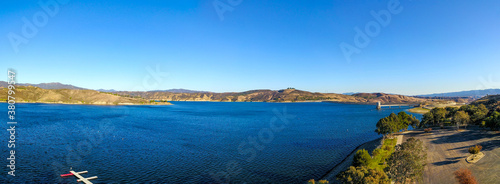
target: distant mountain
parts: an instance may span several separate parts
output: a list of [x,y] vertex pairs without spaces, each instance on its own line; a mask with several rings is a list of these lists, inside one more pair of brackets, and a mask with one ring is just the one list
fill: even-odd
[[164,92],[179,93],[211,93],[207,91],[198,91],[185,89],[179,88],[181,89],[176,89],[162,90],[158,90],[148,91],[151,92]]
[[[161,90],[157,90],[147,91],[150,92],[162,92],[179,93],[211,93],[207,91],[198,91],[185,89],[179,88],[181,89],[175,89]],[[113,89],[99,89],[95,91],[106,92],[114,93],[117,92],[121,92]]]
[[112,89],[99,89],[95,91],[106,92],[118,92],[116,90]]
[[[437,99],[418,97],[411,97],[402,95],[382,93],[355,93],[350,95],[331,93],[321,93],[298,90],[291,88],[280,90],[270,90],[266,89],[260,90],[253,90],[242,92],[233,92],[217,93],[205,91],[199,91],[183,89],[156,90],[154,91],[118,91],[111,89],[100,89],[94,92],[108,93],[118,96],[130,98],[140,98],[151,101],[207,101],[230,102],[296,102],[321,101],[351,103],[372,104],[379,102],[383,104],[395,104],[404,103],[413,104],[434,101]],[[23,86],[33,86],[41,89],[56,90],[62,89],[79,90],[85,91],[84,88],[58,83],[42,83],[40,84],[17,84]],[[0,81],[0,87],[7,87],[7,83]],[[31,101],[37,99],[28,99]],[[106,103],[112,103],[107,100]],[[69,100],[61,100],[65,102]],[[453,101],[455,99],[449,99]],[[44,96],[43,94],[40,98]]]
[[86,88],[83,88],[71,85],[58,83],[59,82],[52,82],[54,83],[49,83],[31,84],[21,84],[19,85],[30,86],[38,87],[44,89],[75,89],[82,90]]
[[[22,86],[31,86],[38,87],[44,89],[76,89],[83,90],[86,88],[82,88],[71,85],[58,83],[59,82],[54,82],[52,83],[42,83],[38,84],[22,83],[18,83],[15,85]],[[7,87],[8,85],[8,83],[3,81],[0,81],[0,87]]]
[[[348,95],[363,94],[375,94],[380,92],[347,92],[345,93],[341,93],[344,95]],[[383,93],[386,94],[393,95],[397,95],[399,94],[389,93]]]
[[341,93],[344,95],[351,95],[356,94],[361,92],[347,92],[345,93]]
[[5,87],[3,88],[8,87],[8,83],[4,81],[0,81],[0,87]]
[[423,95],[418,95],[416,96],[425,97],[466,97],[479,98],[483,97],[487,95],[491,95],[500,94],[500,89],[486,89],[484,90],[475,90],[465,91],[455,92],[443,93],[439,93]]

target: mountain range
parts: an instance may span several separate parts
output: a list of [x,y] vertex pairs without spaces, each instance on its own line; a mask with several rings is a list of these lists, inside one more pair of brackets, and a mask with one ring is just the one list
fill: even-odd
[[[293,88],[281,90],[253,90],[242,92],[233,92],[217,93],[205,91],[199,91],[182,89],[157,90],[144,92],[138,91],[118,91],[111,89],[90,90],[72,85],[55,82],[51,83],[32,84],[26,83],[16,84],[19,86],[32,86],[31,90],[49,90],[47,93],[63,89],[72,90],[81,90],[94,91],[98,93],[108,94],[123,97],[135,99],[142,99],[148,101],[154,100],[159,101],[211,101],[234,102],[294,102],[317,101],[345,102],[348,103],[375,103],[379,101],[383,103],[420,103],[437,100],[432,98],[456,97],[479,98],[488,94],[500,94],[500,89],[480,90],[476,90],[457,92],[433,94],[413,96],[413,97],[402,95],[383,93],[349,93],[345,94],[327,93],[317,93],[293,89]],[[6,82],[0,80],[0,88],[9,86]],[[106,103],[112,103],[125,100],[121,99],[117,101],[106,101]],[[61,100],[67,102],[75,103],[75,100]],[[139,101],[133,103],[144,103]],[[446,100],[453,100],[458,101],[450,98]],[[464,103],[463,99],[460,103]],[[36,99],[29,99],[36,101]],[[84,98],[82,101],[86,101]],[[43,99],[43,97],[38,98]]]
[[164,92],[179,93],[211,93],[207,91],[198,91],[185,89],[179,88],[181,89],[176,89],[162,90],[158,90],[148,91],[151,92]]
[[[22,83],[18,83],[15,85],[20,86],[29,86],[38,87],[44,89],[74,89],[83,90],[86,88],[83,88],[71,85],[59,83],[57,82],[53,82],[51,83],[42,83],[38,84]],[[0,87],[7,87],[8,85],[8,83],[4,81],[0,81]]]
[[[439,93],[419,95],[415,95],[415,97],[465,97],[480,98],[487,95],[491,95],[500,94],[500,89],[485,89],[483,90],[474,90],[455,92]],[[44,89],[87,89],[68,84],[64,84],[56,82],[51,83],[42,83],[38,84],[22,83],[15,84],[22,86],[31,86],[38,87]],[[180,89],[157,90],[149,91],[147,92],[160,92],[181,93],[213,93],[208,91],[200,91],[184,89],[180,88]],[[106,92],[119,92],[118,90],[110,89],[98,89],[95,91]],[[361,92],[349,92],[341,94],[345,95],[364,94]],[[7,82],[0,81],[0,87],[6,87],[8,86]],[[370,94],[376,94],[375,92]],[[386,94],[392,94],[391,92]],[[364,93],[367,94],[369,93]]]
[[[16,88],[16,101],[21,102],[62,103],[81,104],[105,104],[109,105],[116,104],[145,104],[169,101],[205,101],[228,102],[296,102],[319,101],[335,102],[354,103],[375,103],[379,101],[383,103],[420,103],[434,100],[406,96],[381,93],[360,93],[352,95],[347,95],[332,93],[317,93],[293,89],[275,90],[253,90],[242,92],[236,92],[218,93],[203,91],[196,91],[183,89],[161,90],[144,92],[128,91],[102,90],[93,90],[85,89],[71,85],[56,83],[43,83],[41,84],[18,84]],[[8,84],[5,82],[0,82],[0,100],[4,102],[7,98],[7,88]]]
[[[39,87],[29,86],[16,86],[15,90],[15,94],[13,94],[16,103],[48,103],[71,104],[78,104],[101,105],[154,105],[158,104],[167,105],[171,103],[165,102],[157,102],[140,98],[126,97],[110,93],[95,91],[96,90],[74,89],[43,89]],[[4,102],[8,100],[8,88],[0,87],[0,101]]]
[[485,89],[483,90],[473,90],[456,92],[440,93],[431,94],[423,95],[418,95],[416,96],[423,97],[463,97],[480,98],[485,96],[490,95],[500,94],[500,89]]
[[395,103],[421,103],[430,101],[434,101],[434,99],[427,99],[412,97],[401,95],[396,95],[381,93],[363,93],[351,95],[347,95],[332,93],[316,93],[294,89],[272,90],[263,89],[265,90],[253,90],[242,92],[215,93],[211,92],[185,93],[164,92],[164,91],[155,92],[151,91],[145,92],[128,92],[124,91],[115,93],[121,96],[132,97],[138,97],[151,100],[172,101],[203,101],[226,102],[297,102],[320,101],[333,102],[354,103],[373,104],[380,101],[384,104]]

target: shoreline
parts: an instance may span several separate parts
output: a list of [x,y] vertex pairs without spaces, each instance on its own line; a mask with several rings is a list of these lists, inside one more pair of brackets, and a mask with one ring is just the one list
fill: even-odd
[[259,103],[334,103],[343,104],[362,105],[376,105],[375,103],[361,102],[353,102],[333,101],[320,100],[308,101],[293,101],[295,102],[289,101],[284,101],[280,102],[276,101],[225,101],[199,100],[170,100],[167,102],[227,102],[225,103],[229,102],[248,103],[256,102]]
[[420,107],[416,107],[414,108],[408,109],[408,112],[419,114],[423,114],[422,115],[428,112],[431,112],[429,111],[431,110]]
[[[55,102],[16,102],[16,104],[52,104],[71,105],[87,105],[106,106],[135,106],[148,105],[152,105],[156,106],[161,105],[174,105],[171,103],[164,103],[164,102],[161,104],[144,104],[126,103],[111,104],[105,103],[87,103],[89,104],[83,103],[73,103]],[[7,103],[9,102],[1,101],[0,103]]]
[[357,150],[364,149],[371,153],[373,150],[379,147],[383,144],[382,142],[383,138],[381,137],[379,138],[365,142],[358,146],[354,149],[340,162],[334,166],[324,174],[320,177],[320,180],[326,180],[330,182],[331,183],[339,183],[336,179],[336,175],[341,172],[345,170],[351,166],[353,158]]

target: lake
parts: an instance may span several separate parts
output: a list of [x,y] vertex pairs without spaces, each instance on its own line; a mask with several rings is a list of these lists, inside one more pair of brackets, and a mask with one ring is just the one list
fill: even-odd
[[[112,106],[33,104],[17,104],[16,149],[16,177],[7,176],[8,168],[3,166],[0,183],[75,183],[75,177],[62,178],[58,175],[69,173],[70,166],[75,171],[90,171],[82,176],[98,176],[94,183],[216,183],[220,182],[243,183],[302,183],[308,179],[320,177],[346,156],[356,147],[363,143],[381,137],[374,132],[377,121],[393,112],[397,113],[407,109],[392,109],[376,110],[374,105],[357,105],[333,103],[273,103],[251,102],[173,102],[172,106]],[[5,142],[1,147],[4,166],[8,165],[7,143],[9,134],[7,130],[7,114],[2,116],[4,130],[0,135]],[[7,103],[1,103],[0,108],[7,109]],[[415,115],[420,119],[421,115]]]

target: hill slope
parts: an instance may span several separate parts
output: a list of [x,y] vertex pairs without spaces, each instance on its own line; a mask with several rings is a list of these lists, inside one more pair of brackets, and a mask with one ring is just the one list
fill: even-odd
[[[81,88],[76,86],[65,84],[60,83],[56,82],[52,82],[54,83],[43,83],[37,84],[21,83],[15,84],[18,86],[29,86],[38,87],[44,89],[80,89],[82,90],[86,88]],[[0,81],[0,87],[7,87],[8,85],[8,83],[4,81]]]
[[[29,102],[34,103],[53,103],[76,104],[110,105],[137,105],[144,104],[144,105],[162,104],[166,105],[170,103],[167,102],[157,103],[155,101],[153,104],[148,100],[140,98],[135,98],[125,97],[108,93],[105,93],[92,90],[59,89],[43,89],[38,87],[28,86],[16,86],[15,94],[14,96],[17,103]],[[8,89],[0,86],[0,101],[6,102],[7,96]]]
[[[384,104],[398,104],[403,103],[414,104],[435,101],[435,99],[427,99],[411,97],[399,95],[380,93],[358,93],[350,95],[331,93],[317,93],[293,89],[279,90],[253,90],[242,92],[235,92],[217,93],[202,91],[195,91],[182,89],[160,90],[156,91],[140,92],[105,90],[87,90],[75,86],[58,83],[42,83],[37,85],[27,84],[20,84],[18,87],[18,101],[51,103],[94,104],[148,104],[151,100],[162,101],[204,101],[227,102],[298,102],[319,101],[336,102],[374,104],[377,102]],[[6,89],[2,89],[0,96],[0,100],[4,101],[6,97]],[[7,86],[7,83],[0,81],[0,89]]]
[[388,94],[382,93],[358,93],[351,96],[353,96],[361,98],[366,99],[368,103],[375,103],[380,101],[382,104],[399,103],[419,103],[429,101],[429,100],[401,95]]
[[225,93],[213,93],[209,92],[197,93],[184,93],[162,92],[118,92],[116,93],[123,96],[140,97],[150,100],[184,101],[211,101],[234,102],[295,102],[318,101],[345,102],[348,103],[375,103],[379,101],[383,103],[418,103],[432,100],[404,96],[402,95],[393,95],[381,93],[372,94],[364,93],[366,94],[347,95],[331,93],[316,93],[292,89],[288,89],[284,90],[280,90],[276,91],[272,90],[254,90],[236,93],[235,92]]
[[500,95],[489,95],[475,101],[470,104],[472,105],[476,105],[483,104],[491,110],[496,110],[500,111]]

